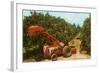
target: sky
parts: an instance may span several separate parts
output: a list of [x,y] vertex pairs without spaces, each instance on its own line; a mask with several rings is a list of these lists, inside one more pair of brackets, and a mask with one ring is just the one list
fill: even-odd
[[[89,13],[85,13],[79,12],[81,13],[77,12],[60,12],[48,11],[49,14],[53,16],[60,17],[64,19],[66,20],[64,21],[70,22],[68,23],[75,24],[77,26],[78,25],[82,26],[85,19],[89,17],[91,15]],[[30,15],[30,10],[24,10],[23,12],[23,16],[30,16],[31,14]],[[39,11],[37,12],[42,12],[44,14],[48,12],[46,11]]]

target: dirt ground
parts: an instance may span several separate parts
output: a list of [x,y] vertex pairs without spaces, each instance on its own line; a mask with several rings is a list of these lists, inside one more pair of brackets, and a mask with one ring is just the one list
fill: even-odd
[[[71,60],[75,60],[86,59],[90,59],[90,56],[85,54],[81,54],[77,55],[78,54],[74,54],[70,57],[64,58],[66,57],[61,56],[56,59],[59,61],[64,61]],[[45,61],[43,62],[48,61],[53,61],[51,60],[46,59],[42,61]]]
[[[57,61],[64,61],[73,60],[77,60],[88,59],[92,58],[88,55],[86,54],[82,54],[78,53],[80,54],[73,54],[72,56],[65,58],[67,57],[59,56],[57,59]],[[24,62],[37,62],[33,59],[27,59],[29,60],[25,60]],[[53,61],[49,59],[45,59],[39,62],[46,62]]]

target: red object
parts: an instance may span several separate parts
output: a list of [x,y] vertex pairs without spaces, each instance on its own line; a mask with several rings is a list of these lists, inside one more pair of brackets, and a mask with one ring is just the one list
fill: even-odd
[[40,26],[30,26],[27,30],[27,35],[31,37],[35,35],[39,32],[42,32],[46,29]]
[[[48,46],[45,45],[43,49],[44,57],[46,58],[52,55],[52,54],[61,55],[63,53],[62,49],[61,49],[54,45],[46,45]],[[53,48],[53,49],[52,50],[52,48]]]
[[76,54],[76,50],[75,46],[71,46],[70,45],[72,54]]
[[[46,36],[52,42],[52,45],[49,45],[49,46],[48,45],[43,48],[44,57],[47,57],[53,54],[56,54],[59,55],[59,54],[62,54],[62,49],[59,49],[59,48],[63,48],[63,46],[60,44],[60,41],[55,38],[47,32],[45,31],[46,29],[41,26],[31,26],[27,29],[27,35],[31,37],[37,35],[37,33],[40,33],[43,34],[43,36]],[[57,47],[55,48],[55,47]],[[58,47],[60,47],[58,48]],[[52,50],[53,49],[53,50]]]
[[53,51],[52,49],[51,54],[55,54],[60,55],[62,54],[62,50],[58,49],[54,50]]

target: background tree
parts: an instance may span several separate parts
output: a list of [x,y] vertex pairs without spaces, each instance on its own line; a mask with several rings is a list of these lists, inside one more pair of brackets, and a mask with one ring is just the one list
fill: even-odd
[[90,54],[91,54],[91,19],[90,18],[86,18],[84,22],[84,24],[81,30],[81,39],[82,41],[81,48],[82,46],[81,50],[87,50],[87,53]]

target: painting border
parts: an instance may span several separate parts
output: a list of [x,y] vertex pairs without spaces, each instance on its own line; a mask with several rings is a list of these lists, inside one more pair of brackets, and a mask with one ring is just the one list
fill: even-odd
[[[67,63],[65,62],[59,63],[61,62],[56,62],[50,63],[52,62],[48,63],[47,62],[43,63],[45,62],[41,63],[37,63],[31,64],[33,63],[26,64],[24,63],[23,65],[22,61],[22,57],[18,57],[23,53],[20,52],[22,52],[20,48],[19,50],[19,46],[22,45],[21,38],[20,39],[19,35],[22,35],[22,19],[21,21],[22,17],[21,18],[22,14],[21,14],[23,9],[25,8],[26,9],[32,9],[32,6],[36,6],[38,8],[40,7],[41,8],[40,11],[42,8],[47,9],[45,8],[46,6],[49,10],[51,6],[53,10],[55,9],[63,11],[61,10],[65,8],[70,9],[67,11],[71,11],[69,10],[73,11],[73,9],[76,9],[76,11],[79,10],[78,12],[84,12],[85,9],[86,12],[90,12],[91,14],[91,32],[92,30],[91,37],[92,37],[91,40],[91,46],[94,48],[96,46],[95,43],[95,35],[94,37],[95,33],[95,30],[92,29],[94,29],[93,24],[97,23],[96,22],[96,8],[94,7],[85,7],[69,6],[53,5],[48,5],[29,3],[12,2],[11,5],[12,10],[11,11],[12,16],[11,18],[12,22],[11,20],[12,27],[10,28],[12,28],[12,32],[10,33],[12,33],[11,38],[12,36],[11,54],[12,58],[11,56],[11,70],[15,71],[26,70],[42,69],[48,69],[59,68],[74,67],[89,66],[95,66],[97,62],[95,61],[97,61],[96,54],[96,50],[93,50],[91,56],[94,57],[90,60],[78,61],[70,61],[72,62],[68,61]],[[19,23],[21,23],[21,27],[20,28]],[[48,68],[46,67],[47,65],[48,67]],[[45,65],[44,67],[42,66]],[[64,63],[64,67],[63,65]]]

